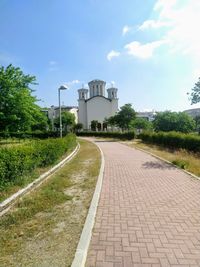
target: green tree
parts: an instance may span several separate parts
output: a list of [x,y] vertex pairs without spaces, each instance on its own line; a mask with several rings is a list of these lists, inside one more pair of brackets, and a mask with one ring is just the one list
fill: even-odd
[[148,119],[142,118],[135,118],[135,119],[131,121],[130,126],[132,128],[146,130],[152,129],[152,123],[147,120]]
[[[63,111],[61,114],[62,118],[62,122],[63,130],[69,130],[73,128],[75,124],[75,115],[68,111]],[[55,124],[56,128],[59,128],[60,126],[60,117],[57,117],[54,121],[54,126]]]
[[200,102],[200,77],[196,84],[195,85],[192,89],[192,91],[190,95],[191,103],[191,104],[195,104],[199,102]]
[[153,123],[155,131],[166,131],[164,132],[173,131],[177,131],[185,133],[188,133],[194,131],[195,127],[195,122],[192,117],[187,114],[184,112],[178,112],[164,111],[166,112],[161,112],[157,114]]
[[36,79],[34,76],[26,75],[18,68],[11,65],[5,68],[2,65],[0,68],[0,131],[24,131],[31,130],[35,126],[41,122],[47,120],[46,116],[41,112],[41,108],[35,103],[38,101],[35,96],[32,95],[33,91],[30,86],[36,84]]
[[78,132],[82,130],[83,128],[83,124],[82,123],[78,123],[74,125],[74,128],[75,132]]
[[98,121],[96,120],[92,120],[91,123],[91,129],[92,131],[96,131],[98,125]]
[[116,126],[122,129],[123,130],[129,130],[131,121],[135,119],[136,113],[134,109],[133,109],[131,104],[125,104],[125,105],[121,107],[119,112],[114,116],[111,116],[111,117],[107,119],[108,124],[112,126]]
[[200,135],[200,116],[197,116],[194,118],[196,126],[196,130]]

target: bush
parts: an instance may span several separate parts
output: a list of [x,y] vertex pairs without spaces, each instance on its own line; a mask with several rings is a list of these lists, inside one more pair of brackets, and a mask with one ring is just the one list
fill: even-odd
[[86,131],[88,132],[78,132],[77,135],[80,136],[92,136],[96,137],[111,138],[115,138],[123,140],[130,140],[134,139],[135,135],[135,132],[132,131],[130,132],[100,132]]
[[165,147],[172,148],[180,149],[180,148],[195,152],[200,152],[200,137],[196,135],[179,133],[180,132],[168,132],[170,133],[160,132],[156,133],[152,132],[144,132],[139,135],[138,134],[138,138],[142,139],[142,141],[149,143],[161,145]]
[[70,134],[65,137],[61,139],[56,139],[50,138],[46,140],[34,140],[26,144],[9,147],[0,149],[0,186],[1,186],[7,183],[13,183],[22,177],[29,174],[38,167],[45,167],[50,165],[54,163],[65,153],[71,148],[75,147],[76,141],[76,137],[74,134]]
[[[37,130],[39,131],[29,132],[0,132],[0,138],[5,139],[11,138],[24,139],[41,139],[54,138],[59,137],[60,133],[59,132],[51,131],[41,131]],[[63,131],[63,136],[64,136],[68,133],[65,131]]]

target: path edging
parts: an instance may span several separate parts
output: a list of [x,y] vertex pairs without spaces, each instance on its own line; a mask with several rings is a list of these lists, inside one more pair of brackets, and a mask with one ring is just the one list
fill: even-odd
[[99,200],[101,191],[103,178],[105,162],[104,156],[102,151],[100,147],[94,142],[90,140],[90,142],[94,143],[98,148],[100,150],[101,156],[101,165],[99,174],[95,190],[90,206],[85,222],[79,242],[76,251],[74,259],[72,263],[71,267],[84,267],[85,265],[86,260],[90,242],[92,235],[93,225],[94,227],[96,213]]
[[[135,147],[132,148],[139,150],[152,156],[171,165],[172,166],[173,166],[178,169],[191,176],[196,179],[200,180],[200,177],[199,177],[196,175],[184,169],[183,169],[169,161],[157,155],[152,153],[152,152],[147,151],[141,148]],[[131,148],[133,147],[126,145]],[[124,145],[126,144],[120,143]]]
[[38,187],[45,181],[54,173],[59,169],[66,163],[69,161],[76,155],[80,148],[80,144],[78,143],[75,149],[64,159],[53,167],[48,171],[41,175],[35,180],[29,184],[24,188],[21,189],[0,203],[0,216],[1,216],[7,212],[16,202],[17,200],[34,189]]

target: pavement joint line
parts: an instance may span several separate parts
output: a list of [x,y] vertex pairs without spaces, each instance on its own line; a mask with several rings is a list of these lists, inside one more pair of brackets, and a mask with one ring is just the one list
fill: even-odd
[[78,143],[75,149],[64,159],[53,167],[48,171],[39,176],[39,178],[38,178],[29,184],[24,188],[21,189],[17,192],[0,203],[0,217],[2,216],[9,211],[11,207],[15,204],[18,199],[29,193],[33,190],[40,186],[41,184],[49,178],[65,164],[71,160],[78,152],[80,148],[80,144]]
[[94,226],[97,209],[101,192],[103,179],[105,163],[104,155],[101,149],[98,144],[94,141],[88,140],[93,143],[97,146],[100,151],[101,155],[101,165],[99,174],[95,190],[90,206],[85,222],[79,242],[76,251],[74,259],[72,263],[71,267],[84,267],[85,265],[88,251],[92,235],[92,231]]
[[[151,152],[145,150],[141,148],[135,147],[133,147],[134,149],[139,150],[152,156],[162,161],[163,161],[168,164],[180,170],[189,175],[193,178],[200,180],[200,177],[184,169],[183,169],[169,161],[159,156],[154,154]],[[120,142],[121,144],[130,147],[128,148],[133,148],[127,144],[127,145],[124,143]]]

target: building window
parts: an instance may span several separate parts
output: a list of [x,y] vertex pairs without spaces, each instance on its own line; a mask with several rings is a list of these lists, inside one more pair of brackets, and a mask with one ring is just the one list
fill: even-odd
[[82,91],[82,98],[84,98],[84,93]]
[[100,87],[100,95],[103,95],[103,89],[101,84]]

